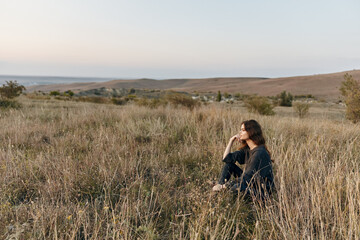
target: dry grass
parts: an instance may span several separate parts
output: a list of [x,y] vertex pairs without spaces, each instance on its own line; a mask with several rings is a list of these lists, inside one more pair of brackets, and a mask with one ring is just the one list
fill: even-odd
[[[349,122],[317,117],[310,108],[310,117],[301,120],[290,115],[261,116],[247,113],[245,109],[214,104],[197,108],[192,111],[180,108],[163,107],[152,109],[131,105],[120,106],[104,104],[49,100],[22,99],[23,109],[0,112],[0,219],[0,239],[43,239],[360,239],[360,148],[359,141],[360,127]],[[263,207],[225,193],[212,195],[210,181],[218,177],[222,166],[221,157],[227,140],[239,130],[239,123],[248,118],[257,119],[263,127],[270,149],[275,160],[275,177],[278,193]]]

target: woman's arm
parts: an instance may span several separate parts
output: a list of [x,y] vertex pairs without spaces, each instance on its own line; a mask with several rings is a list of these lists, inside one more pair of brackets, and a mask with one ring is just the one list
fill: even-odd
[[233,135],[235,136],[231,137],[227,146],[223,155],[223,159],[225,159],[225,158],[230,152],[233,142],[240,136],[236,135]]

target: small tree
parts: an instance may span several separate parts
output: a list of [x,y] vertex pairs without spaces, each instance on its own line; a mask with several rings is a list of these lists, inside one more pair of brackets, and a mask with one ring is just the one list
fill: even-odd
[[134,94],[136,92],[134,88],[132,88],[129,90],[129,94]]
[[5,82],[7,83],[2,85],[4,86],[0,87],[0,97],[1,95],[0,102],[0,108],[6,109],[7,108],[20,108],[21,106],[22,105],[15,100],[13,100],[13,99],[21,94],[25,88],[23,85],[20,85],[16,82],[18,81],[7,81]]
[[310,106],[310,104],[303,102],[295,102],[293,105],[293,107],[295,111],[298,115],[301,118],[305,117],[308,113]]
[[273,110],[274,106],[270,103],[269,102],[267,98],[258,96],[252,96],[254,97],[249,97],[249,98],[245,100],[245,105],[250,112],[256,112],[262,115],[274,115],[275,113]]
[[284,91],[282,92],[278,95],[277,96],[279,100],[279,105],[282,106],[286,106],[290,107],[292,106],[293,96],[291,93],[286,93],[288,92]]
[[70,90],[68,90],[64,92],[64,95],[67,95],[71,97],[74,96],[74,92]]
[[360,85],[359,81],[355,80],[352,76],[346,73],[344,76],[344,80],[341,84],[341,86],[340,90],[342,95],[345,99],[346,109],[346,116],[347,118],[355,123],[359,121],[360,121]]
[[222,98],[221,92],[219,90],[217,96],[216,101],[220,102]]
[[60,94],[60,92],[58,91],[51,91],[49,95],[52,96],[59,96]]
[[4,86],[0,87],[0,94],[2,98],[8,99],[12,99],[20,95],[25,89],[26,88],[22,85],[20,85],[16,82],[18,81],[7,81],[5,82],[7,83],[2,85]]

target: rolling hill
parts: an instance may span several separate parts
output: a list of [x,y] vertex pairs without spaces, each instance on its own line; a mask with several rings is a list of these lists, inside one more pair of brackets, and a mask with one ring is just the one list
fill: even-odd
[[220,90],[221,92],[251,94],[257,94],[265,96],[273,96],[285,90],[295,95],[306,94],[311,94],[319,98],[330,100],[338,100],[340,96],[339,89],[345,73],[352,75],[356,79],[360,80],[360,70],[349,71],[326,74],[277,78],[248,78],[244,77],[224,78],[183,79],[174,79],[160,80],[148,79],[126,80],[115,80],[104,82],[96,82],[46,85],[40,85],[28,86],[27,92],[42,91],[46,92],[56,90],[63,91],[70,90],[77,92],[101,88],[150,89],[171,90],[189,92],[216,92]]

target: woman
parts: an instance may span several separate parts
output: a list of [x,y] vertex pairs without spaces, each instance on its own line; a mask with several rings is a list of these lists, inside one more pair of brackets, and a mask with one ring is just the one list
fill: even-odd
[[[229,188],[234,192],[238,192],[238,191],[252,194],[263,199],[265,193],[271,194],[274,185],[273,180],[272,160],[271,159],[270,154],[265,144],[265,140],[262,133],[261,127],[257,121],[253,120],[243,121],[239,134],[231,137],[223,156],[223,162],[225,162],[218,184],[213,187],[213,191],[219,191],[224,188]],[[240,150],[230,153],[231,148],[235,140],[238,140],[242,145]],[[246,164],[244,171],[235,164],[237,162],[240,164]],[[229,182],[229,180],[232,175],[236,178],[235,181]]]

